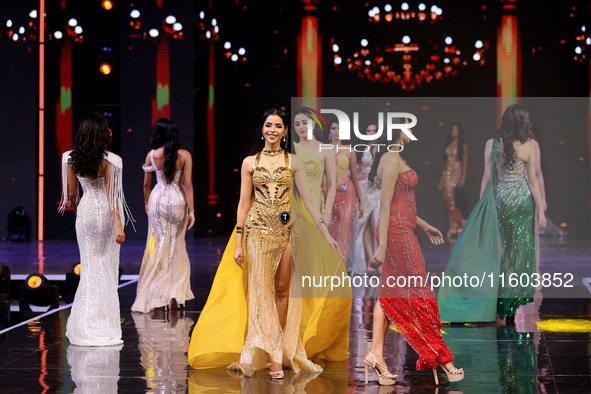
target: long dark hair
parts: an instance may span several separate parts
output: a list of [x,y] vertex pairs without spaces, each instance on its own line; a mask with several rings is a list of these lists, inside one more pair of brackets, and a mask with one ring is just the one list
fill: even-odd
[[[398,128],[393,130],[391,139],[388,139],[387,131],[383,129],[382,135],[374,143],[374,145],[378,146],[378,150],[373,155],[373,160],[371,168],[368,174],[368,180],[370,183],[370,185],[374,185],[380,160],[384,153],[388,151],[387,147],[392,144],[400,143],[401,129]],[[401,118],[396,117],[392,119],[394,123],[403,123]],[[391,108],[390,111],[395,112],[401,112],[401,110],[397,108]]]
[[450,128],[446,140],[443,152],[443,158],[445,162],[447,159],[447,155],[446,150],[452,141],[452,137],[451,132],[454,126],[458,127],[457,145],[458,151],[457,156],[460,163],[463,163],[463,159],[465,146],[465,138],[463,128],[459,123],[453,123]]
[[532,130],[528,111],[520,105],[512,104],[505,111],[502,118],[502,123],[498,133],[503,143],[505,161],[511,166],[515,163],[515,150],[512,142],[517,141],[525,144],[532,135]]
[[262,150],[263,150],[265,143],[263,133],[263,128],[265,123],[267,119],[270,115],[275,115],[279,116],[282,120],[285,128],[285,142],[282,137],[280,144],[281,148],[285,150],[290,151],[289,137],[288,129],[289,131],[289,117],[283,110],[275,108],[271,108],[265,112],[260,121],[259,126],[257,130],[255,142],[251,151],[251,155],[255,154]]
[[[320,125],[312,118],[310,110],[304,107],[298,107],[294,113],[292,118],[294,122],[297,115],[302,114],[308,117],[314,124],[313,133],[316,140],[322,143],[330,143],[330,134],[329,130],[323,130],[326,128],[322,126],[324,125]],[[297,143],[300,141],[300,136],[296,133],[294,127],[293,137],[293,141]],[[327,126],[330,127],[330,122]]]
[[180,149],[179,136],[177,128],[175,124],[171,119],[165,118],[160,118],[154,123],[152,130],[152,135],[150,143],[152,149],[157,149],[163,146],[165,151],[164,176],[168,183],[174,182],[176,168],[176,164],[178,157],[178,150]]
[[75,174],[82,176],[94,177],[98,176],[100,164],[106,152],[111,139],[107,120],[104,116],[98,113],[91,113],[84,117],[72,142],[72,150],[69,161]]
[[[377,121],[371,121],[367,122],[364,126],[362,132],[365,135],[367,135],[367,129],[372,125],[376,126],[376,130],[377,132],[378,125]],[[355,136],[352,136],[352,140],[355,141],[354,144],[361,143],[365,145],[366,141],[362,140]],[[362,158],[363,156],[363,152],[357,151],[356,150],[357,162],[357,163],[361,163]],[[379,142],[376,141],[372,142],[374,143],[374,144]]]

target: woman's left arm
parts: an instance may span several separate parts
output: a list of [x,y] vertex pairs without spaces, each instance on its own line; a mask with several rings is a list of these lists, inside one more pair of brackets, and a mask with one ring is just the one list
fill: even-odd
[[305,206],[318,228],[324,236],[327,241],[339,255],[342,255],[338,244],[330,235],[328,229],[328,225],[322,216],[313,198],[308,184],[305,165],[300,158],[294,155],[290,155],[292,172],[298,192],[301,196]]
[[432,243],[436,245],[444,244],[444,239],[442,233],[436,228],[432,226],[421,218],[417,216],[416,219],[416,223],[419,228],[426,233]]
[[349,168],[351,176],[350,177],[352,182],[355,189],[358,202],[359,210],[359,218],[363,217],[364,213],[363,206],[363,200],[361,190],[359,184],[357,170],[357,161],[356,154],[354,151],[350,153]]
[[183,160],[184,158],[183,171],[184,175],[183,184],[186,202],[188,206],[189,211],[188,218],[188,229],[192,228],[195,222],[194,205],[193,193],[192,176],[192,159],[191,154],[187,151],[183,150]]
[[462,173],[459,184],[459,187],[462,188],[464,187],[466,178],[468,162],[468,145],[465,143],[464,145],[462,163]]
[[78,180],[72,169],[72,165],[68,163],[67,180],[67,191],[68,201],[70,205],[74,210],[77,214],[78,194]]
[[331,223],[332,211],[336,195],[336,157],[331,151],[325,152],[325,161],[324,161],[326,176],[326,182],[327,192],[324,209],[322,215],[326,223]]

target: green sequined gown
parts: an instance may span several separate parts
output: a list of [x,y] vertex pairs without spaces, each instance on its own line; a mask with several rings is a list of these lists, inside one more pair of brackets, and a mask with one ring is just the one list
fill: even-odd
[[505,286],[499,286],[499,293],[497,305],[497,312],[501,319],[513,316],[519,306],[533,301],[535,288],[518,286],[513,287],[508,284],[511,274],[519,279],[520,275],[527,274],[531,280],[531,274],[536,273],[535,247],[535,206],[533,197],[526,179],[525,163],[517,158],[511,166],[505,159],[501,145],[497,152],[493,182],[496,196],[496,202],[501,244],[500,272],[505,274]]

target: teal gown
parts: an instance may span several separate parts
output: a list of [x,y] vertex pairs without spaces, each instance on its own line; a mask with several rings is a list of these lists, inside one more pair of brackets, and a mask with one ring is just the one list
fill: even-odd
[[[475,276],[482,282],[482,286],[453,287],[448,285],[440,287],[438,298],[441,322],[474,322],[495,320],[497,313],[501,318],[512,317],[519,306],[533,301],[534,287],[509,286],[509,278],[526,274],[530,277],[536,271],[535,250],[535,207],[532,195],[525,177],[525,163],[516,159],[512,166],[505,161],[503,151],[499,147],[499,139],[495,137],[492,151],[491,176],[482,197],[468,219],[454,247],[444,275],[450,277],[467,275],[468,278]],[[504,276],[504,282],[498,279]]]

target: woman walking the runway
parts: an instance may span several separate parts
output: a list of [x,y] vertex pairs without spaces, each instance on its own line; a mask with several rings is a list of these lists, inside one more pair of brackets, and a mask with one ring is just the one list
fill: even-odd
[[[297,289],[292,285],[291,242],[293,236],[290,215],[292,208],[292,179],[315,225],[308,229],[317,240],[315,244],[302,246],[314,250],[319,256],[334,255],[339,245],[330,237],[326,223],[322,217],[308,186],[305,166],[301,159],[287,151],[287,126],[289,122],[287,115],[281,110],[271,109],[264,114],[259,127],[253,155],[244,158],[241,173],[242,177],[236,229],[229,242],[215,277],[209,297],[192,335],[188,356],[190,366],[196,369],[227,365],[251,376],[257,370],[265,368],[270,361],[271,379],[283,379],[282,364],[291,367],[294,372],[304,371],[317,372],[322,368],[309,360],[304,348],[306,339],[300,334],[301,298],[292,296]],[[320,332],[319,336],[331,343],[330,339],[334,332]],[[316,316],[315,324],[324,316]]]
[[[107,150],[111,138],[107,121],[101,114],[93,113],[84,117],[72,142],[72,150],[64,153],[62,157],[62,201],[58,211],[63,213],[67,205],[72,206],[76,214],[76,232],[80,255],[81,270],[80,281],[69,318],[67,323],[66,334],[71,344],[82,346],[109,346],[123,343],[121,336],[120,308],[118,295],[119,261],[120,244],[126,240],[123,226],[125,219],[124,211],[131,218],[124,198],[122,184],[122,161],[120,157]],[[80,198],[78,185],[82,186],[83,194]],[[96,295],[100,295],[100,302],[97,301]]]
[[[464,371],[453,366],[453,358],[440,333],[441,326],[436,299],[426,280],[425,265],[418,240],[414,232],[417,225],[425,232],[433,244],[438,245],[443,244],[443,237],[439,230],[430,225],[416,215],[415,189],[418,182],[417,175],[400,156],[399,151],[387,151],[383,148],[376,155],[368,177],[370,182],[381,181],[381,194],[378,233],[379,245],[369,264],[373,268],[382,265],[382,284],[379,300],[374,309],[373,320],[373,334],[371,350],[364,359],[367,380],[367,368],[372,367],[377,375],[380,385],[391,385],[395,383],[396,376],[390,373],[383,358],[384,342],[389,320],[393,323],[406,340],[419,355],[416,365],[417,370],[432,369],[436,384],[438,384],[437,367],[441,367],[450,383],[464,379]],[[398,130],[389,142],[384,134],[380,143],[392,146],[391,150],[395,150],[411,141],[409,137]],[[423,280],[401,287],[393,287],[390,281],[410,278],[419,276]]]
[[[166,118],[161,118],[153,126],[151,142],[152,150],[147,154],[144,166],[144,192],[146,212],[149,220],[149,232],[138,281],[136,298],[131,311],[147,313],[155,308],[162,307],[166,309],[184,308],[186,301],[194,298],[190,285],[190,265],[185,242],[185,232],[195,224],[192,178],[192,158],[189,152],[180,148],[178,131],[174,122]],[[156,173],[157,183],[151,192],[152,173]]]

